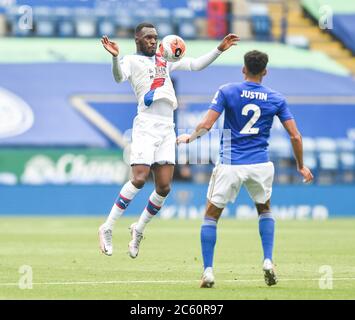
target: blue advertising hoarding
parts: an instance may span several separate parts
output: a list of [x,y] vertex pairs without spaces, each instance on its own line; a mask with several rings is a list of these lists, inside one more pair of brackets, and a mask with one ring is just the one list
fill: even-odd
[[[27,186],[0,186],[1,203],[0,210],[0,215],[79,215],[84,216],[108,214],[118,192],[122,185],[101,186]],[[314,186],[316,185],[305,186],[276,185],[273,190],[272,201],[272,210],[277,219],[323,219],[339,217],[355,217],[354,197],[355,193],[355,185]],[[161,218],[168,219],[174,218],[187,219],[200,219],[203,215],[206,202],[207,185],[178,182],[174,182],[171,191],[164,206],[159,214]],[[245,189],[242,189],[236,202],[228,205],[224,213],[225,218],[252,219],[257,217],[254,206]],[[125,213],[125,216],[138,216],[144,208],[148,198],[153,189],[153,184],[148,183],[132,202]]]

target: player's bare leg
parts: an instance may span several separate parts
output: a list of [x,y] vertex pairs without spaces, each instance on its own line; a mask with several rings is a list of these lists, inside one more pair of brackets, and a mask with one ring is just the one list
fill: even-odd
[[144,185],[149,175],[150,167],[145,165],[133,165],[132,168],[133,178],[124,185],[119,194],[105,223],[100,226],[98,234],[101,252],[109,256],[111,256],[113,252],[112,238],[113,228],[116,221],[123,213],[128,206],[130,202],[134,197],[140,190]]
[[214,249],[217,235],[216,231],[217,227],[217,223],[222,213],[223,209],[216,206],[209,201],[207,203],[205,216],[204,217],[204,221],[201,227],[201,241],[202,253],[204,264],[204,270],[201,281],[200,286],[202,288],[212,288],[215,282],[215,278],[213,272],[213,263]]
[[158,213],[170,191],[170,187],[173,176],[174,170],[174,165],[170,164],[158,165],[160,164],[156,164],[152,166],[152,170],[155,184],[155,189],[152,194],[151,194],[147,205],[140,217],[138,222],[132,224],[130,228],[132,239],[129,244],[129,253],[132,258],[136,258],[138,254],[139,250],[140,243],[143,238],[143,233],[146,226],[157,213]]
[[272,261],[272,255],[274,236],[274,220],[272,216],[271,212],[270,200],[263,204],[255,204],[259,215],[259,230],[262,242],[263,249],[264,253],[264,257],[263,268],[265,283],[269,286],[276,285],[278,280],[277,279],[273,262]]

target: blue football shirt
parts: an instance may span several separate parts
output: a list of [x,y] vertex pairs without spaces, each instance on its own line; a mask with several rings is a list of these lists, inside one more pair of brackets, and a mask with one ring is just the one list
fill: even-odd
[[268,150],[268,141],[273,121],[275,114],[282,122],[294,118],[288,108],[285,98],[279,93],[258,83],[246,81],[241,83],[235,83],[227,84],[219,88],[214,97],[209,108],[220,113],[225,112],[224,125],[223,133],[221,138],[220,159],[221,163],[234,165],[264,163],[269,161]]

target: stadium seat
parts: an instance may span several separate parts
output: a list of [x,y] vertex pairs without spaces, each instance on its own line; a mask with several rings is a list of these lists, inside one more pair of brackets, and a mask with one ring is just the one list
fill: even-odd
[[310,43],[309,39],[302,35],[288,35],[285,40],[285,44],[304,49],[309,49],[310,47]]
[[[303,153],[304,163],[308,168],[312,170],[313,174],[317,177],[318,170],[319,164],[318,159],[318,155],[316,151],[316,144],[315,139],[306,136],[302,138],[303,144]],[[296,174],[295,170],[293,174]]]
[[337,170],[339,165],[337,153],[333,152],[320,152],[319,154],[319,158],[320,168],[326,170]]
[[118,34],[121,36],[130,36],[133,34],[131,34],[135,27],[135,21],[133,15],[128,11],[124,9],[119,8],[115,13],[115,23],[117,27]]
[[319,168],[320,172],[318,175],[318,182],[322,184],[328,184],[338,182],[339,178],[338,172],[340,165],[339,159],[339,155],[336,149],[336,143],[334,139],[325,137],[320,137],[315,139],[316,145],[316,149],[318,153]]
[[116,24],[114,20],[114,13],[108,8],[96,8],[95,11],[95,15],[97,19],[97,34],[100,38],[102,35],[106,35],[110,37],[114,37],[116,34]]
[[288,139],[282,136],[278,136],[270,139],[269,148],[270,152],[274,154],[277,157],[290,157],[291,155],[291,149],[290,144]]
[[355,155],[354,153],[346,152],[342,152],[340,155],[341,169],[344,170],[354,170],[355,172]]
[[174,19],[173,19],[178,36],[179,34],[182,38],[187,39],[193,39],[197,37],[197,32],[196,27],[194,21],[194,12],[191,10],[187,8],[176,8],[173,12]]
[[304,154],[304,164],[310,169],[314,171],[317,170],[318,165],[317,160],[317,158],[315,154]]
[[268,10],[267,6],[263,4],[254,4],[250,6],[250,15],[252,31],[256,39],[256,40],[267,41],[272,39],[271,35],[272,23],[270,16],[269,18]]
[[66,7],[58,7],[56,8],[55,9],[55,15],[57,19],[57,28],[58,36],[61,37],[73,37],[75,34],[74,19],[74,15],[71,9]]
[[195,183],[207,183],[210,179],[210,177],[212,169],[210,165],[202,164],[194,164],[196,165],[191,165],[191,168],[192,178]]
[[170,10],[162,8],[155,10],[152,17],[153,24],[155,25],[158,32],[160,38],[162,38],[167,35],[172,34],[175,32],[173,26],[171,22],[171,19]]
[[303,148],[304,152],[315,152],[316,148],[316,143],[314,139],[309,137],[304,137],[302,138],[303,144]]
[[342,138],[344,139],[337,139],[336,141],[337,149],[340,151],[345,151],[354,152],[355,150],[355,144],[353,140]]
[[49,7],[34,7],[33,12],[34,21],[35,29],[35,34],[36,36],[45,37],[52,37],[56,35],[56,20],[55,18],[53,9]]
[[[147,13],[146,8],[142,7],[140,8],[138,8],[132,12],[130,12],[130,15],[132,15],[134,19],[134,24],[136,25],[140,23],[145,22],[147,19]],[[151,17],[153,14],[153,12],[149,12],[149,16]],[[151,21],[150,19],[148,20]]]
[[320,152],[335,152],[337,148],[336,141],[335,139],[324,137],[318,137],[320,138],[316,138],[315,143],[316,141],[316,150]]
[[75,17],[75,28],[77,36],[82,37],[93,37],[97,35],[96,28],[96,17],[94,16],[94,12],[92,9],[85,7],[79,7],[74,9]]

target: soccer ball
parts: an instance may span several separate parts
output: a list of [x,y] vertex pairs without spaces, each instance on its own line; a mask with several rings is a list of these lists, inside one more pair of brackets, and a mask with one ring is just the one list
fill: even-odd
[[184,40],[180,37],[176,35],[168,35],[163,38],[159,46],[159,51],[164,59],[170,62],[176,62],[180,60],[184,55],[185,54],[186,48]]

